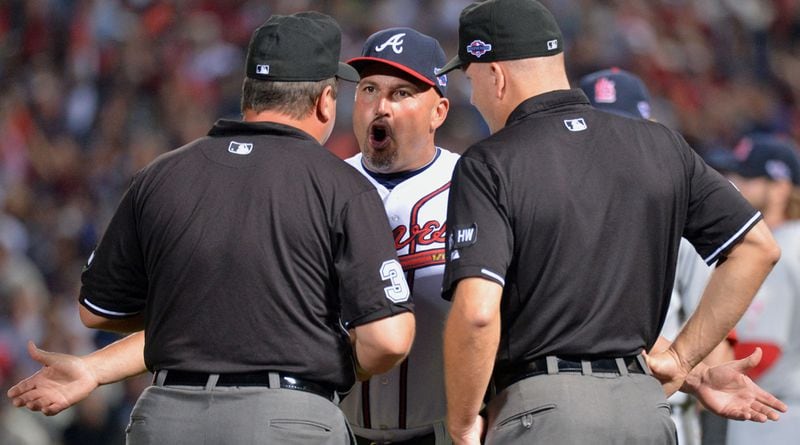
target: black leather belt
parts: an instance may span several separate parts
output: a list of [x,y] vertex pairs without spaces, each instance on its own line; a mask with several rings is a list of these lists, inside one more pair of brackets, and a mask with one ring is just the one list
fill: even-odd
[[427,434],[400,441],[375,441],[356,435],[356,439],[357,445],[436,445],[436,436],[434,431]]
[[[216,386],[230,387],[237,386],[258,386],[271,387],[269,379],[270,372],[264,371],[260,372],[236,373],[220,373]],[[335,392],[321,384],[282,373],[278,373],[280,388],[302,391],[312,393],[333,401]],[[209,380],[211,374],[207,373],[172,370],[167,370],[163,385],[168,386],[205,386]],[[154,383],[157,381],[158,371],[154,377]]]
[[[548,373],[546,356],[494,373],[493,378],[496,393],[523,379]],[[614,373],[620,376],[620,371],[615,358],[586,360],[593,373]],[[555,357],[558,373],[583,373],[582,361],[578,359],[568,359],[560,357]],[[647,374],[636,356],[621,357],[628,372],[638,374]]]

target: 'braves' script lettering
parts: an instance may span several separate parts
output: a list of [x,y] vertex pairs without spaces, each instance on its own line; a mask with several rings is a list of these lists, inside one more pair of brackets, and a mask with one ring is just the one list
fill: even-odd
[[421,226],[415,224],[411,227],[410,234],[407,226],[398,226],[393,231],[396,249],[400,250],[406,247],[413,242],[417,245],[427,246],[436,243],[444,243],[446,239],[446,224],[442,224],[434,220],[425,223]]

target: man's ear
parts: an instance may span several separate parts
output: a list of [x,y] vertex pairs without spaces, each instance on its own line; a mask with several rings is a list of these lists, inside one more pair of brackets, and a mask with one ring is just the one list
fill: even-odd
[[444,122],[446,118],[449,111],[449,99],[442,97],[438,97],[438,101],[436,105],[433,109],[431,115],[431,132],[432,132],[439,128]]
[[497,98],[502,100],[506,93],[507,89],[507,74],[502,64],[495,62],[491,62],[489,65],[490,75],[493,81],[492,86],[494,89],[494,94]]
[[326,86],[318,98],[316,103],[315,110],[317,118],[321,123],[326,123],[335,118],[336,106],[336,99],[334,95],[332,86]]

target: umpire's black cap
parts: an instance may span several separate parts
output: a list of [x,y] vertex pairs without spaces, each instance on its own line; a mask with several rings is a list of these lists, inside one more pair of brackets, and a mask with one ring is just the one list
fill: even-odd
[[360,57],[356,57],[346,62],[360,72],[368,65],[372,63],[381,63],[389,65],[406,73],[433,87],[443,98],[446,94],[447,76],[439,73],[447,61],[444,51],[438,41],[434,38],[419,32],[411,28],[397,27],[379,31],[370,36],[366,41]]
[[318,81],[334,77],[353,82],[359,81],[358,73],[349,65],[339,62],[341,46],[341,30],[335,20],[329,16],[318,12],[303,12],[285,16],[273,15],[253,33],[248,49],[246,64],[246,76],[253,79],[272,81]]
[[490,0],[475,2],[467,6],[461,13],[459,21],[459,38],[458,55],[445,65],[441,72],[443,74],[471,63],[480,63],[550,56],[563,52],[563,37],[555,18],[542,4],[535,0]]

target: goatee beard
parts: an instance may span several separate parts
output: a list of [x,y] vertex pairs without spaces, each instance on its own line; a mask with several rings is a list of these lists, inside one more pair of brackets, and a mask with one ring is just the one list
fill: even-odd
[[381,172],[387,168],[392,166],[395,161],[397,157],[397,151],[388,151],[384,152],[374,152],[363,155],[366,160],[366,165],[377,171]]

